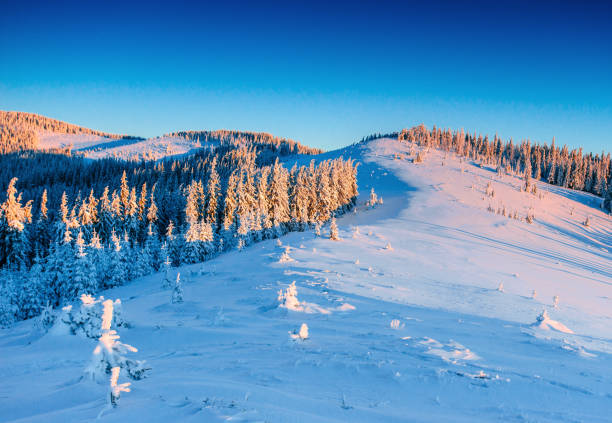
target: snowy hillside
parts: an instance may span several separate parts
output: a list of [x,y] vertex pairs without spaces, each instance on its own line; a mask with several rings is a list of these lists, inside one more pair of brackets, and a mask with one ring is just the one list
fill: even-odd
[[[329,226],[317,238],[313,231],[291,233],[277,240],[268,240],[200,264],[173,268],[169,277],[173,282],[180,271],[183,302],[177,301],[177,292],[162,286],[166,275],[160,273],[102,293],[107,299],[120,299],[126,324],[116,328],[122,341],[139,349],[125,354],[151,368],[144,379],[130,381],[121,373],[118,383],[131,382],[131,392],[123,392],[116,408],[108,407],[108,387],[90,380],[85,374],[98,340],[68,333],[60,321],[46,334],[34,320],[24,321],[0,333],[0,421],[40,422],[113,421],[391,422],[396,421],[469,422],[479,421],[610,422],[612,382],[612,220],[599,209],[601,198],[537,182],[536,194],[521,191],[523,180],[436,150],[426,152],[408,142],[380,139],[322,155],[317,158],[351,157],[361,162],[358,178],[361,193],[357,210],[338,219],[339,241],[328,240]],[[381,200],[374,207],[366,206],[372,187]]]
[[199,142],[176,136],[163,136],[141,140],[119,140],[113,143],[90,146],[79,151],[87,157],[96,159],[110,157],[133,160],[157,160],[166,157],[187,154],[201,148],[213,148],[218,145],[215,143],[208,143],[203,146]]
[[116,142],[116,140],[98,135],[88,134],[71,134],[48,132],[42,132],[38,133],[38,149],[55,149],[59,148],[72,147],[73,150],[77,150],[97,145]]
[[176,136],[164,136],[146,139],[135,138],[115,139],[89,134],[67,134],[48,132],[40,132],[38,136],[38,148],[43,150],[70,147],[74,153],[93,159],[109,158],[117,158],[127,160],[157,160],[163,158],[188,154],[204,147],[211,149],[216,147],[219,143],[208,143],[204,146],[196,141]]

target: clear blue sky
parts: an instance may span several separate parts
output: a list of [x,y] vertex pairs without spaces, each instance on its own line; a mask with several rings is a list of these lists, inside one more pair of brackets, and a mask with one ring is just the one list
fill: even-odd
[[515,1],[351,2],[284,1],[274,2],[144,2],[80,0],[76,2],[2,1],[0,16],[0,109],[38,113],[100,130],[146,136],[186,129],[233,129],[265,131],[328,149],[341,146],[374,132],[392,131],[422,123],[522,139],[549,142],[554,135],[559,142],[597,152],[612,147],[612,2]]

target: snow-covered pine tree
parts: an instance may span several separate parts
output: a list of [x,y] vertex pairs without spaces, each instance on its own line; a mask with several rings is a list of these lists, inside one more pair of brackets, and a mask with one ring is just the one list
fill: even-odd
[[111,204],[109,197],[109,190],[108,186],[106,186],[100,198],[99,203],[100,210],[99,211],[99,218],[96,226],[97,232],[102,240],[110,240],[111,234],[113,227],[113,214]]
[[124,344],[119,341],[120,337],[115,330],[111,330],[114,303],[110,299],[103,302],[104,311],[102,318],[101,330],[102,334],[99,339],[98,344],[94,350],[92,356],[90,363],[85,370],[86,375],[91,379],[99,383],[109,379],[110,374],[111,399],[111,403],[116,403],[120,392],[130,391],[126,389],[113,389],[121,386],[125,388],[128,384],[117,385],[117,380],[120,370],[124,370],[127,376],[134,380],[138,380],[142,379],[149,368],[145,367],[145,362],[126,358],[125,354],[131,352],[137,352],[138,350],[130,345]]
[[609,213],[612,213],[612,182],[609,186],[604,198],[603,205],[603,209]]
[[239,217],[239,223],[237,231],[238,243],[238,247],[240,251],[251,243],[250,234],[251,222],[249,214]]
[[107,261],[106,253],[96,229],[94,229],[88,246],[86,250],[91,262],[94,264],[97,283],[96,283],[98,288],[104,286],[104,282],[106,269],[105,269]]
[[183,303],[183,292],[182,285],[180,279],[180,273],[177,273],[177,276],[174,284],[172,296],[172,303],[174,304]]
[[331,184],[327,168],[328,164],[327,162],[322,162],[317,169],[316,185],[317,201],[316,211],[319,222],[326,222],[330,219],[332,210],[331,205],[332,197],[330,192],[331,188]]
[[329,238],[332,240],[339,240],[338,228],[335,217],[332,217],[330,224],[330,233]]
[[245,174],[242,174],[238,182],[237,191],[237,202],[236,217],[238,226],[236,232],[238,239],[239,248],[241,249],[250,244],[252,240],[250,235],[251,225],[251,208],[252,199],[249,192],[248,183],[245,179]]
[[171,287],[172,286],[172,282],[170,277],[171,267],[171,262],[168,255],[166,251],[166,245],[165,242],[162,246],[162,252],[165,252],[165,259],[163,263],[164,277],[162,281],[162,288],[166,289]]
[[272,222],[270,218],[269,211],[270,209],[268,201],[268,185],[270,173],[270,167],[264,167],[258,175],[256,187],[256,194],[258,209],[261,215],[262,239],[269,239],[272,235]]
[[131,187],[130,191],[127,208],[125,211],[126,216],[125,221],[124,233],[128,234],[128,238],[133,241],[131,242],[136,242],[138,239],[140,224],[138,210],[139,209],[135,187]]
[[16,270],[25,269],[28,260],[29,244],[25,230],[26,223],[31,223],[31,201],[24,206],[21,203],[21,194],[17,195],[17,191],[16,186],[17,178],[13,178],[9,183],[6,195],[6,199],[0,206],[0,267],[6,266],[11,269]]
[[214,240],[213,223],[203,222],[199,226],[199,239],[201,243],[204,256],[202,260],[215,253],[215,249]]
[[156,204],[155,201],[154,193],[155,189],[155,184],[150,195],[149,207],[147,213],[147,220],[149,224],[154,224],[158,219],[157,212],[158,214],[158,209]]
[[234,244],[234,236],[236,232],[235,216],[237,205],[237,194],[236,192],[240,175],[236,169],[229,177],[224,200],[223,215],[223,244],[225,249],[231,248]]
[[39,216],[35,224],[31,228],[29,240],[35,256],[38,255],[39,259],[41,259],[49,254],[49,250],[53,237],[53,232],[50,218],[49,218],[47,205],[48,199],[47,194],[47,190],[45,189],[42,194],[40,202],[40,207]]
[[277,158],[272,168],[271,179],[269,190],[269,198],[270,214],[275,236],[282,236],[286,231],[286,224],[289,220],[288,178],[288,174],[286,169],[280,165],[278,158]]
[[26,319],[37,316],[41,313],[45,306],[49,301],[51,294],[42,273],[43,265],[42,260],[36,255],[32,266],[28,272],[20,272],[16,273],[11,271],[14,276],[12,279],[14,283],[19,282],[21,286],[14,293],[14,299],[18,300],[13,302],[18,306],[17,317],[21,319]]
[[66,298],[71,299],[80,297],[83,294],[94,294],[98,288],[96,270],[95,265],[87,253],[82,231],[79,231],[75,244],[73,265],[72,270],[72,282],[70,287],[70,291],[66,296]]
[[188,189],[185,212],[187,228],[186,232],[184,234],[184,247],[181,251],[181,263],[191,264],[196,263],[202,260],[204,255],[201,243],[199,238],[200,232],[200,217],[198,201],[198,184],[193,180]]
[[530,192],[531,188],[531,183],[532,169],[530,161],[527,161],[524,174],[524,183],[523,190],[526,192]]
[[125,266],[125,254],[121,240],[117,236],[114,230],[111,233],[111,242],[107,252],[107,272],[104,281],[104,288],[109,288],[122,285],[124,284],[128,276],[128,270]]
[[378,198],[376,193],[375,192],[373,187],[372,186],[369,198],[366,204],[368,206],[373,208],[374,207],[378,204]]
[[183,245],[183,237],[177,236],[175,233],[175,228],[174,223],[171,219],[166,229],[166,236],[167,252],[173,266],[179,266],[181,259],[181,249]]
[[118,197],[120,202],[120,208],[119,212],[123,219],[126,220],[128,214],[130,197],[130,190],[129,186],[127,182],[127,178],[126,171],[124,170],[121,177],[120,186],[120,192]]
[[149,266],[152,272],[160,269],[161,264],[162,260],[161,254],[161,248],[159,240],[156,232],[151,222],[148,225],[147,235],[144,246],[145,254],[150,259]]
[[306,230],[309,221],[308,214],[308,210],[309,192],[308,194],[309,184],[306,167],[301,167],[297,174],[295,185],[294,205],[295,209],[295,217],[298,230],[302,231]]
[[218,220],[218,208],[220,192],[220,179],[216,168],[217,166],[217,156],[214,156],[211,162],[209,174],[206,187],[206,200],[204,221],[212,226],[214,231],[216,228]]

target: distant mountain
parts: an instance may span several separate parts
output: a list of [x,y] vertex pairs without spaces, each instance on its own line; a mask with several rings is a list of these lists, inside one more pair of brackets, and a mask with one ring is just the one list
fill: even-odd
[[24,150],[61,148],[70,145],[80,145],[86,143],[98,143],[111,140],[124,139],[140,139],[124,135],[107,133],[102,131],[98,131],[39,115],[24,112],[0,111],[0,153],[4,154],[10,152]]
[[227,147],[236,147],[243,146],[269,150],[273,154],[284,156],[294,154],[320,154],[322,150],[306,146],[294,140],[278,137],[268,133],[231,130],[197,131],[180,131],[149,139],[119,134],[113,134],[86,128],[32,113],[0,111],[0,154],[26,150],[69,150],[89,158],[97,159],[110,157],[127,160],[156,160],[167,157],[190,154],[203,148],[212,149],[220,146]]

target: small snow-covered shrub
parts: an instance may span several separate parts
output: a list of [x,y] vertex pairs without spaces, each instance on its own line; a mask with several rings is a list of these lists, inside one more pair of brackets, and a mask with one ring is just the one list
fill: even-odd
[[289,247],[286,247],[284,251],[281,254],[278,261],[280,263],[284,263],[294,261],[294,259],[290,257],[289,252],[290,251]]
[[51,307],[47,301],[46,305],[42,310],[40,315],[37,321],[37,325],[41,330],[45,332],[51,328],[54,324],[57,316],[52,307]]
[[339,237],[338,228],[335,217],[332,217],[330,225],[330,232],[329,236],[330,240],[337,240],[341,239]]
[[573,331],[563,324],[550,318],[544,309],[541,314],[537,317],[536,322],[531,326],[535,326],[541,329],[548,330],[552,329],[564,333],[571,334],[575,333]]
[[504,287],[503,282],[500,282],[497,289],[498,292],[502,292],[503,294],[504,290]]
[[371,190],[369,198],[367,202],[366,201],[366,206],[374,208],[378,203],[378,197],[374,190],[374,188],[371,188]]
[[488,182],[486,189],[486,196],[489,197],[493,198],[495,196],[495,192],[492,186],[491,182]]
[[18,310],[16,306],[7,301],[3,298],[0,298],[0,328],[7,328],[13,325],[15,321],[15,316]]
[[166,258],[163,264],[164,266],[164,278],[162,282],[162,287],[163,289],[167,289],[173,286],[170,276],[171,262],[168,256],[166,256]]
[[303,308],[300,303],[297,297],[297,289],[294,281],[284,290],[279,290],[277,299],[279,303],[279,307],[286,308],[292,310],[302,310]]
[[60,325],[66,327],[71,334],[79,334],[94,339],[100,337],[102,333],[101,325],[104,312],[104,303],[109,301],[113,304],[112,313],[113,328],[122,327],[126,327],[129,325],[124,320],[122,316],[122,307],[120,298],[114,301],[110,300],[104,300],[103,295],[96,299],[89,295],[81,295],[81,305],[77,308],[70,305],[63,307],[60,315],[55,324],[56,326]]
[[150,368],[146,368],[144,361],[128,359],[124,355],[129,352],[137,352],[137,349],[119,341],[119,336],[116,331],[111,329],[114,313],[114,304],[112,300],[105,300],[103,303],[103,313],[99,328],[101,334],[98,340],[98,344],[94,350],[91,361],[85,370],[89,378],[97,382],[105,381],[109,374],[114,374],[111,378],[111,388],[113,384],[113,377],[116,385],[118,374],[114,376],[115,368],[126,371],[128,377],[135,380],[139,380],[145,377],[145,372]]
[[405,325],[402,323],[401,323],[399,319],[392,319],[390,323],[390,328],[396,330],[402,329]]
[[178,304],[183,303],[183,292],[182,285],[180,279],[180,273],[177,273],[177,275],[173,290],[172,299],[172,303],[174,304]]
[[291,339],[295,340],[299,340],[303,341],[309,338],[309,331],[308,327],[305,322],[300,327],[299,331],[295,331],[289,332],[290,336]]

